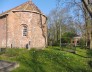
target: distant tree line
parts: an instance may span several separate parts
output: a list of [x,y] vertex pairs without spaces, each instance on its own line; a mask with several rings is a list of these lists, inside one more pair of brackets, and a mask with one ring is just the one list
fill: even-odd
[[[70,37],[64,36],[65,35],[70,33],[72,36],[71,38],[72,38],[76,35],[81,35],[83,40],[80,42],[84,41],[87,48],[92,49],[92,19],[91,21],[92,17],[92,9],[91,11],[92,4],[90,0],[56,0],[56,9],[52,10],[48,16],[48,42],[51,42],[52,46],[54,44],[58,44],[59,46],[60,42],[62,42],[60,43],[64,42],[64,41],[69,43],[70,41],[69,42]],[[75,34],[73,35],[71,34]],[[69,41],[66,41],[67,40]]]

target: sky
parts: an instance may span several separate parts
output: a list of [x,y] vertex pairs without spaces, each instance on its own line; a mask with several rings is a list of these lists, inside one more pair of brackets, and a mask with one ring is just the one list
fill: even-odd
[[[50,11],[54,9],[56,5],[55,0],[32,0],[33,3],[46,15],[48,15]],[[4,12],[17,6],[25,2],[30,1],[28,0],[0,0],[0,13]]]

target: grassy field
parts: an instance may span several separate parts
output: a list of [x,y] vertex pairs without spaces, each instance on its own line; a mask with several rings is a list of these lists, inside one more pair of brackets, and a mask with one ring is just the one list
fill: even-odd
[[20,67],[12,71],[13,72],[92,72],[92,51],[83,49],[76,48],[76,54],[70,53],[66,51],[62,51],[59,47],[49,47],[47,48],[43,49],[45,50],[39,50],[31,49],[33,50],[19,49],[8,49],[3,53],[0,54],[0,60],[6,60],[19,63],[20,65]]

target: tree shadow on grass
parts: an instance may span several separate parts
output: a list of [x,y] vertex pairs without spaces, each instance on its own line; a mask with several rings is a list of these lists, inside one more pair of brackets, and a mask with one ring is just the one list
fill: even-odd
[[[74,63],[72,66],[72,61],[71,60],[66,60],[66,57],[65,56],[60,54],[55,54],[54,52],[53,56],[50,52],[48,52],[48,55],[52,55],[51,57],[52,61],[52,62],[54,65],[58,65],[60,67],[56,68],[55,66],[53,67],[57,69],[53,69],[58,72],[62,72],[63,70],[62,71],[63,67],[67,72],[88,72],[86,69],[77,65],[77,67],[75,64],[76,67],[72,67],[74,66]],[[71,59],[73,60],[72,57]],[[68,62],[70,61],[71,63]]]
[[[63,57],[62,60],[58,60],[58,58],[56,58],[52,60],[61,67],[64,67],[65,68],[67,72],[88,72],[85,68],[77,67],[73,67],[72,64],[69,64],[68,61],[63,60]],[[75,64],[75,66],[76,66],[76,65]]]
[[[32,57],[30,58],[30,62],[27,62],[27,59],[26,62],[27,64],[26,65],[29,66],[32,69],[32,72],[46,72],[46,69],[45,68],[46,68],[46,66],[49,66],[46,64],[46,66],[45,65],[43,62],[38,61],[38,57],[39,57],[39,55],[42,55],[44,53],[44,57],[48,57],[48,59],[51,59],[52,56],[52,61],[51,61],[53,65],[53,67],[50,68],[53,68],[53,70],[55,70],[54,72],[56,71],[56,72],[62,72],[63,70],[62,70],[63,68],[66,69],[67,72],[87,72],[87,70],[85,68],[82,68],[77,66],[77,67],[73,67],[72,65],[68,63],[68,61],[65,61],[65,58],[64,57],[61,57],[61,54],[59,55],[59,54],[52,53],[47,51],[47,50],[46,53],[42,51],[36,51],[36,50],[31,51],[32,53],[30,53]],[[54,65],[58,65],[59,67],[54,66]],[[41,53],[39,54],[39,53]],[[45,66],[45,68],[44,67]],[[51,55],[51,56],[50,56]],[[61,57],[61,58],[60,58]],[[50,72],[50,71],[49,71]]]
[[[77,49],[75,54],[74,52],[74,54],[83,58],[92,58],[92,50],[87,50],[86,54],[88,55],[85,56],[77,53]],[[81,50],[80,52],[82,52]]]
[[89,66],[92,68],[92,61],[88,61]]
[[88,56],[92,57],[92,50],[88,50],[87,53]]
[[38,55],[39,52],[37,51],[33,51],[32,56],[32,60],[31,60],[33,64],[33,66],[31,66],[34,71],[35,72],[46,72],[44,68],[42,67],[44,64],[45,63],[41,63],[37,60],[38,58],[39,53]]
[[88,56],[84,56],[76,53],[74,54],[83,58],[92,58],[92,57]]
[[60,47],[49,47],[51,48],[47,47],[50,49],[56,50],[60,50]]
[[[88,50],[87,53],[87,55],[91,57],[92,58],[92,50]],[[92,69],[92,59],[89,61],[88,60],[88,64]]]
[[56,50],[60,51],[60,48],[54,48],[54,50]]

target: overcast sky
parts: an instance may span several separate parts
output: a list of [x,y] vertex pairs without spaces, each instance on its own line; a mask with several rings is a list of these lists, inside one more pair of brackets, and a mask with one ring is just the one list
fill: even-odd
[[[45,14],[48,15],[48,14],[51,10],[55,8],[56,2],[55,4],[55,0],[32,0],[35,5],[39,7],[38,8]],[[30,1],[28,0],[0,0],[0,13],[4,12],[5,11],[15,7],[27,1]]]

